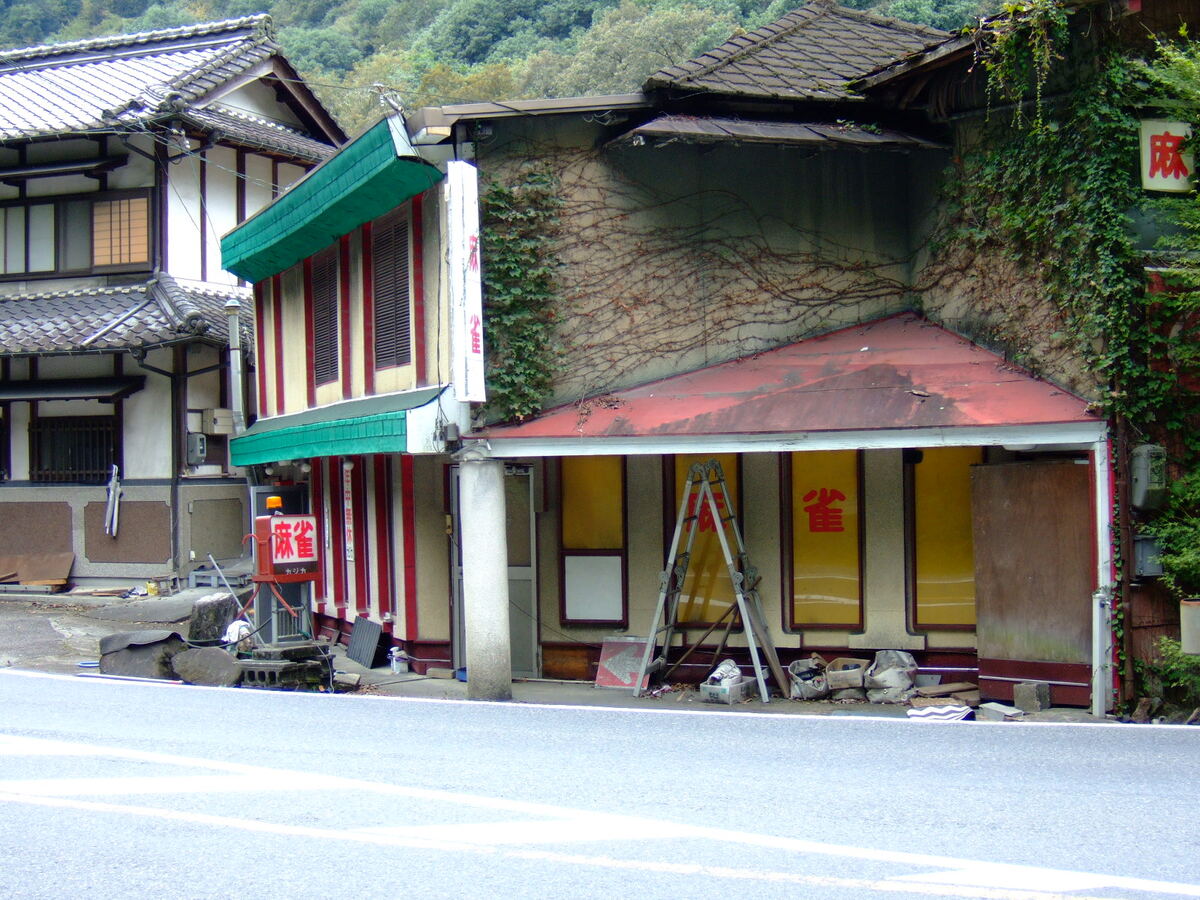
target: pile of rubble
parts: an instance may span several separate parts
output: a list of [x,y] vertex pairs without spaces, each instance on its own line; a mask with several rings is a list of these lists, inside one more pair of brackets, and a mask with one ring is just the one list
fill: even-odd
[[354,687],[334,671],[330,644],[301,638],[273,644],[258,644],[249,624],[239,618],[240,608],[234,595],[218,592],[198,599],[193,607],[186,637],[172,630],[146,630],[118,633],[101,638],[99,668],[102,676],[164,680],[211,686],[241,686],[285,690],[329,691]]

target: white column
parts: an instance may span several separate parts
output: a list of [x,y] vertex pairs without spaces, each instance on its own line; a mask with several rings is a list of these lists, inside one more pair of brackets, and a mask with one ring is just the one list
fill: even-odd
[[462,543],[464,615],[468,698],[484,700],[511,700],[512,669],[511,665],[504,467],[501,461],[487,457],[481,449],[469,448],[460,457],[460,531]]
[[1091,713],[1101,718],[1113,705],[1112,670],[1113,639],[1111,614],[1112,600],[1116,586],[1113,582],[1112,561],[1112,534],[1111,527],[1113,507],[1111,462],[1107,437],[1093,443],[1092,454],[1095,494],[1097,589],[1092,598],[1092,670]]

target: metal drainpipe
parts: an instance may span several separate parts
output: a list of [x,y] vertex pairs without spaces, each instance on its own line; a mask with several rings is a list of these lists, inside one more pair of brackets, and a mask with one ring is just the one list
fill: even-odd
[[234,435],[240,435],[245,429],[244,389],[243,380],[243,362],[240,338],[240,301],[232,297],[223,308],[227,317],[229,337],[230,403],[232,414]]

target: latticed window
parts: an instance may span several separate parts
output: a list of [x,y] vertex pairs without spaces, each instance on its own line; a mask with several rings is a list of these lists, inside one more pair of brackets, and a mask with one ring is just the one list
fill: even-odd
[[372,228],[372,269],[374,305],[375,365],[380,368],[404,365],[411,363],[411,267],[410,222],[406,212],[397,212],[379,219]]
[[338,363],[339,343],[338,298],[339,267],[336,248],[332,248],[314,256],[311,271],[311,282],[313,317],[313,363],[316,385],[337,381],[339,369]]
[[94,203],[92,207],[93,233],[93,265],[98,267],[141,263],[149,261],[149,201],[145,196]]
[[118,416],[76,416],[40,418],[30,423],[29,429],[31,446],[30,479],[35,482],[56,483],[104,483],[110,476],[112,465],[118,464]]

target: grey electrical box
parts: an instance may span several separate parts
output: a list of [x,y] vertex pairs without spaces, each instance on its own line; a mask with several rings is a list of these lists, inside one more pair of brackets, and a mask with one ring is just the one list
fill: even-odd
[[1150,578],[1159,577],[1163,574],[1163,570],[1160,557],[1161,549],[1157,539],[1152,535],[1140,534],[1134,536],[1134,575],[1138,578]]
[[187,436],[187,448],[186,459],[187,465],[194,466],[204,464],[207,456],[207,438],[205,434],[199,433],[189,433]]
[[1134,508],[1141,511],[1152,511],[1160,508],[1165,501],[1167,493],[1166,462],[1166,451],[1162,446],[1151,444],[1142,444],[1133,448],[1130,454],[1131,486],[1130,501]]

